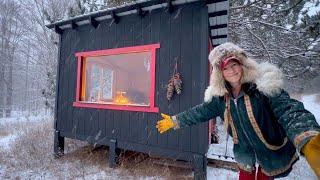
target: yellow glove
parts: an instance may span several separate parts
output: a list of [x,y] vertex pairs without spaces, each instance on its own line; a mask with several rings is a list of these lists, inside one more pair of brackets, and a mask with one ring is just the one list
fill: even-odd
[[320,134],[318,134],[318,135],[310,139],[310,141],[303,146],[302,150],[301,150],[303,154],[304,154],[307,161],[318,177],[319,179],[320,177]]
[[156,128],[157,128],[160,133],[162,133],[174,127],[175,125],[171,118],[171,116],[161,113],[161,115],[163,119],[157,122]]

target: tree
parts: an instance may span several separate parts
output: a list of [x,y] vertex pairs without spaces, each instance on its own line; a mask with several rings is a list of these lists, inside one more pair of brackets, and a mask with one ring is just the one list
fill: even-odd
[[319,4],[319,0],[309,0],[305,1],[297,0],[291,0],[287,1],[279,0],[274,0],[270,1],[264,0],[253,0],[249,1],[239,0],[231,0],[229,29],[230,33],[230,40],[239,44],[243,47],[254,57],[263,61],[268,61],[278,65],[283,71],[287,80],[290,82],[290,88],[296,91],[302,91],[305,86],[306,81],[314,78],[319,75],[320,52],[313,49],[319,42],[319,15],[308,15],[307,7],[311,4],[315,5]]
[[20,11],[21,7],[14,1],[5,0],[0,3],[0,15],[1,21],[0,26],[0,31],[1,37],[0,35],[1,49],[0,48],[1,56],[1,61],[0,78],[1,76],[0,85],[1,96],[0,103],[0,117],[4,116],[4,110],[7,117],[11,115],[12,106],[13,82],[13,64],[17,48],[20,41],[25,32],[21,25],[24,18]]
[[72,3],[74,4],[70,6],[68,12],[68,17],[73,17],[79,15],[90,13],[96,11],[113,7],[123,5],[129,3],[135,2],[137,0],[76,0]]
[[[24,9],[25,15],[28,19],[24,26],[28,29],[29,34],[25,41],[26,46],[25,47],[26,51],[23,53],[30,58],[30,62],[34,68],[34,71],[36,71],[36,76],[38,76],[37,82],[39,85],[37,91],[37,96],[43,97],[41,98],[33,97],[41,100],[46,107],[53,110],[54,106],[55,94],[57,61],[58,59],[58,35],[54,32],[48,29],[45,25],[49,22],[54,22],[65,18],[65,13],[70,5],[70,2],[66,0],[36,0],[24,1],[20,1]],[[29,101],[33,102],[31,97]],[[28,49],[32,49],[31,53]]]

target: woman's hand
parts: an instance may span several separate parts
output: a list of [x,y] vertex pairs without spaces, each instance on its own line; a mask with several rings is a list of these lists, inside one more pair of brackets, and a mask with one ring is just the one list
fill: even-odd
[[320,177],[320,134],[318,134],[318,135],[312,138],[311,138],[309,142],[305,144],[301,151],[302,151],[303,155],[304,154],[307,161],[318,177],[319,179]]
[[157,128],[160,133],[162,133],[174,127],[175,125],[171,118],[171,116],[161,113],[161,115],[163,119],[157,122],[156,128]]

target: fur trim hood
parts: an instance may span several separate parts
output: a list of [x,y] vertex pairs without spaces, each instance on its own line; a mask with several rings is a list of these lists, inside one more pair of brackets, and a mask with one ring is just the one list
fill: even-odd
[[209,55],[209,60],[213,68],[210,78],[210,84],[207,88],[205,92],[204,101],[209,103],[213,97],[217,97],[224,96],[228,92],[225,86],[225,81],[220,70],[219,65],[223,59],[227,57],[234,56],[242,62],[243,72],[242,83],[255,83],[259,91],[268,96],[272,96],[279,92],[283,85],[282,73],[279,68],[269,63],[263,63],[259,64],[254,60],[248,57],[244,50],[238,46],[232,43],[228,42],[218,46],[211,51]]

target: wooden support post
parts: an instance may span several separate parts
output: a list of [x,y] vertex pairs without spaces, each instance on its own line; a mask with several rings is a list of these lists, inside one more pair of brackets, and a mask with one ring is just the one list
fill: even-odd
[[113,168],[116,167],[116,166],[119,162],[120,149],[118,148],[117,147],[117,140],[113,139],[110,140],[109,153],[109,167]]
[[64,153],[64,144],[65,138],[61,136],[60,135],[60,131],[57,131],[57,129],[54,133],[54,155],[57,157],[59,157],[63,155]]
[[194,154],[193,157],[192,162],[194,173],[194,179],[197,180],[204,180],[206,179],[207,167],[207,157],[206,159],[205,155]]

